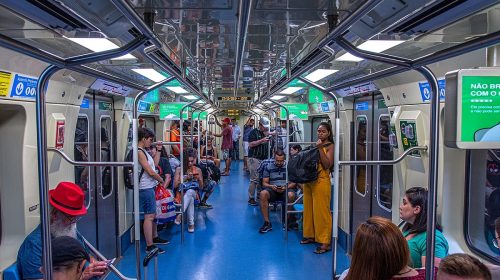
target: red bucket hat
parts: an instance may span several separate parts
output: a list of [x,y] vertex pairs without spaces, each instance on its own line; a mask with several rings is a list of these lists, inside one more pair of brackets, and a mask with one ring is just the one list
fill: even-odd
[[51,205],[62,212],[72,216],[79,216],[84,215],[88,212],[84,204],[84,193],[81,188],[77,185],[71,182],[60,182],[55,189],[49,191],[49,201]]

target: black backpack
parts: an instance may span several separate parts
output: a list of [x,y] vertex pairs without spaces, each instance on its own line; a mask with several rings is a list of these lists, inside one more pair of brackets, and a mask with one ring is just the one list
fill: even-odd
[[[134,189],[133,170],[133,166],[125,166],[123,169],[125,187],[129,189]],[[132,149],[128,151],[128,152],[125,159],[126,162],[133,162],[133,149]],[[139,182],[144,172],[144,170],[142,167],[139,176]],[[142,149],[139,148],[138,150],[143,152],[146,156],[146,152]]]
[[[316,181],[318,177],[318,166],[320,158],[319,151],[317,147],[310,146],[297,154],[291,157],[287,165],[289,181],[296,183],[307,183]],[[330,145],[332,143],[324,145],[325,147]]]
[[221,173],[219,169],[215,166],[215,164],[209,161],[201,161],[200,163],[195,166],[197,166],[202,170],[202,174],[205,181],[206,180],[210,177],[210,179],[216,182],[220,182]]

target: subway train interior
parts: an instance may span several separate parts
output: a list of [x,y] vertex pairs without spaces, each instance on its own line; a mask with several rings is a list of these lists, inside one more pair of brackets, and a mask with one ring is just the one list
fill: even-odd
[[[26,237],[40,225],[40,258],[44,279],[52,279],[50,192],[61,182],[73,182],[83,190],[86,213],[75,223],[87,250],[98,260],[110,260],[103,279],[290,279],[337,279],[351,264],[356,231],[369,217],[380,216],[401,225],[400,206],[408,188],[427,187],[427,246],[434,247],[435,229],[439,226],[448,244],[447,254],[464,253],[477,257],[490,268],[494,279],[500,279],[500,251],[494,221],[500,217],[500,3],[493,0],[118,0],[0,0],[0,279],[29,279],[20,272],[18,252]],[[258,231],[263,221],[261,207],[249,205],[248,189],[251,177],[246,169],[244,126],[269,134],[268,159],[281,143],[287,157],[293,144],[304,148],[317,144],[319,127],[326,122],[331,126],[333,156],[330,177],[331,248],[313,255],[314,246],[301,244],[304,236],[302,214],[306,207],[301,197],[269,206],[269,218],[275,229],[264,234]],[[181,216],[158,226],[158,235],[170,243],[146,252],[142,213],[139,209],[139,129],[148,127],[174,163],[176,153],[182,174],[187,150],[194,151],[197,164],[207,163],[202,154],[211,140],[223,174],[208,201],[212,206],[194,208],[194,228],[184,220],[185,195],[168,210]],[[226,168],[223,126],[227,118],[232,119],[232,132],[238,126],[242,131],[232,147],[230,168]],[[432,250],[426,250],[423,265],[439,265]],[[126,186],[125,168],[134,170],[132,188]],[[436,279],[431,270],[426,270],[424,279]],[[297,221],[297,227],[289,228],[291,216]]]

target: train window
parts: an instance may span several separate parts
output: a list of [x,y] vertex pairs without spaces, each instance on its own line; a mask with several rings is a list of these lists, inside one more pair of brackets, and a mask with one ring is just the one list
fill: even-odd
[[[89,124],[87,116],[83,115],[78,117],[76,127],[74,145],[74,155],[76,161],[89,161]],[[85,203],[87,210],[90,205],[90,195],[91,195],[89,183],[89,166],[75,166],[75,183],[81,187],[85,194]]]
[[469,178],[467,191],[466,224],[466,229],[468,245],[475,251],[491,261],[498,264],[499,260],[500,252],[497,239],[495,239],[495,220],[500,219],[500,150],[476,150],[470,151],[469,164]]
[[[367,123],[367,116],[358,116],[356,119],[355,137],[356,141],[355,156],[355,160],[360,161],[365,161],[367,158],[367,141],[366,137]],[[366,174],[367,166],[366,165],[362,166],[355,166],[355,189],[358,194],[365,196],[367,191],[367,178]]]
[[[378,183],[377,188],[377,199],[380,206],[384,209],[390,212],[392,207],[392,199],[393,177],[393,165],[386,165],[380,166],[380,164],[377,168]],[[390,144],[389,137],[390,123],[390,119],[389,115],[381,115],[379,119],[378,126],[378,160],[393,160],[393,151]]]
[[[100,133],[100,161],[105,162],[111,161],[111,136],[112,126],[111,118],[106,116],[101,118]],[[113,187],[112,180],[112,168],[109,166],[99,168],[101,171],[100,177],[101,181],[101,196],[104,198],[112,194]]]

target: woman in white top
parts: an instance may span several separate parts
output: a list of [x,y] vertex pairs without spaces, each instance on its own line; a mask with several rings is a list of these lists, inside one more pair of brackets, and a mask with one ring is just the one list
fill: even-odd
[[[139,185],[139,197],[141,212],[144,212],[144,218],[143,229],[147,246],[146,251],[147,253],[157,247],[153,244],[168,244],[169,242],[158,237],[157,226],[154,222],[156,212],[155,189],[158,183],[163,184],[164,182],[160,175],[155,171],[155,161],[146,151],[153,143],[155,135],[151,129],[147,128],[138,128],[138,157],[140,166]],[[159,249],[159,253],[164,253],[163,249]],[[155,157],[159,158],[160,154],[158,152]]]

